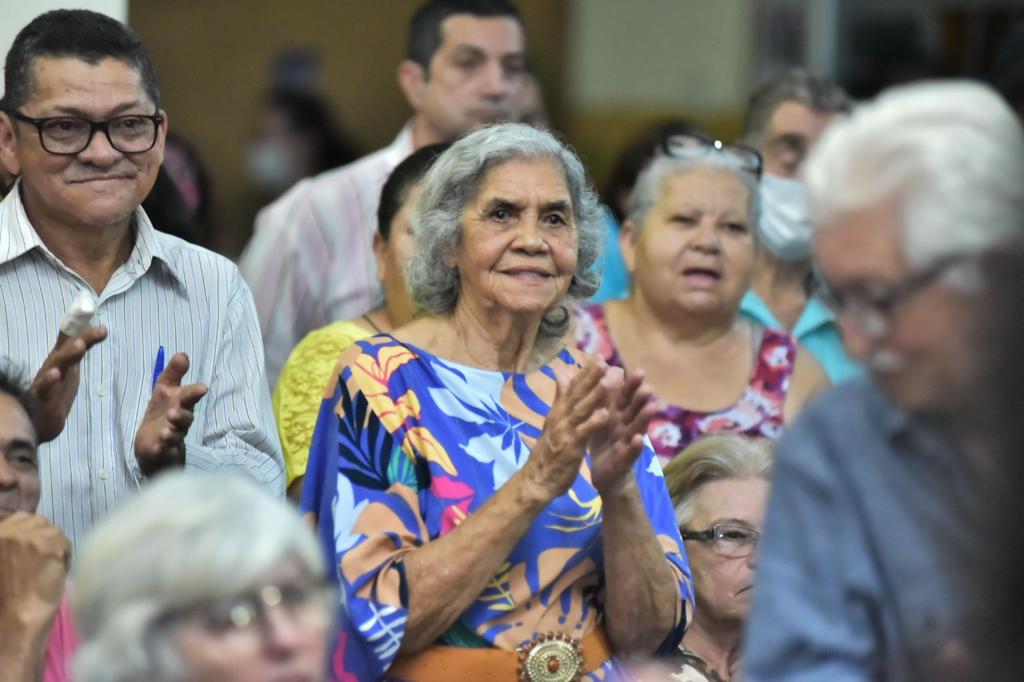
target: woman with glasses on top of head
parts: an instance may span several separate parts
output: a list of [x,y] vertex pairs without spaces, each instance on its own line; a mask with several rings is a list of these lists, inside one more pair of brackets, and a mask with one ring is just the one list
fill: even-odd
[[773,462],[772,443],[765,439],[749,439],[732,434],[715,434],[698,439],[670,462],[664,473],[693,573],[695,594],[699,604],[693,623],[684,636],[673,671],[675,678],[689,681],[738,679],[742,633],[750,606],[751,588],[755,578],[756,551],[770,487],[769,478]]
[[753,437],[777,438],[813,394],[829,384],[821,367],[789,334],[764,328],[739,316],[739,303],[750,285],[757,243],[753,229],[762,159],[755,150],[691,135],[667,138],[662,150],[640,174],[629,201],[629,212],[619,239],[632,280],[630,295],[626,299],[576,308],[575,342],[582,350],[602,356],[611,365],[644,370],[657,398],[658,410],[647,431],[663,463],[704,433],[726,430]]

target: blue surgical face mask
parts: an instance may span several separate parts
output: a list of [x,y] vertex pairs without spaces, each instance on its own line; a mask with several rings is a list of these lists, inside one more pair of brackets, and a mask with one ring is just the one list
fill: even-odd
[[800,261],[810,257],[812,230],[808,215],[805,191],[802,182],[765,173],[760,182],[760,216],[758,226],[758,236],[760,244],[779,259],[787,261]]

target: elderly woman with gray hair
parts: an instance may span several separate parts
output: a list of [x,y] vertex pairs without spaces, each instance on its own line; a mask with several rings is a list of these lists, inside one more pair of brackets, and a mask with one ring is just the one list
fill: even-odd
[[725,430],[753,437],[777,438],[813,394],[829,384],[819,364],[786,332],[769,329],[739,316],[740,302],[750,285],[757,244],[751,222],[757,214],[758,183],[762,164],[758,151],[739,145],[728,145],[696,135],[680,135],[666,139],[660,152],[641,173],[631,195],[629,214],[622,227],[620,243],[633,282],[627,299],[576,308],[576,342],[581,350],[601,356],[609,365],[646,371],[656,396],[656,412],[647,430],[657,455],[665,462],[702,434]]
[[323,558],[315,538],[294,509],[247,479],[236,475],[180,472],[163,475],[105,520],[91,535],[76,562],[73,576],[72,605],[81,641],[74,664],[76,682],[278,682],[321,682],[325,676],[328,636],[333,619],[332,592],[324,578]]
[[642,373],[616,370],[562,346],[569,319],[566,302],[593,294],[599,280],[592,268],[600,249],[598,206],[579,159],[549,133],[514,123],[478,129],[450,146],[426,175],[412,221],[416,250],[405,280],[423,314],[405,327],[355,343],[342,357],[319,413],[302,505],[316,516],[341,589],[342,626],[333,658],[335,679],[476,680],[604,680],[617,665],[611,657],[674,650],[693,611],[689,569],[661,472],[643,438],[652,411]]
[[766,439],[750,439],[733,434],[722,433],[702,437],[689,446],[665,468],[664,476],[676,510],[676,518],[685,541],[693,572],[694,585],[701,606],[683,639],[677,661],[676,679],[717,682],[739,678],[741,642],[755,576],[756,552],[770,488],[769,478],[773,462],[772,442]]

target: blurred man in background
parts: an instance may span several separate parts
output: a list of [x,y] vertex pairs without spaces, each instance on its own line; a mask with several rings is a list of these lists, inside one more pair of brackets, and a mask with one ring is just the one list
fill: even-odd
[[481,125],[511,118],[515,112],[515,96],[523,84],[525,37],[522,21],[516,9],[505,0],[434,0],[421,6],[411,18],[407,57],[398,67],[398,82],[414,114],[391,145],[352,163],[299,183],[258,215],[253,237],[242,256],[240,268],[253,289],[264,339],[268,377],[274,384],[291,350],[307,333],[337,320],[355,318],[382,304],[382,292],[377,280],[372,244],[380,190],[393,168],[414,150],[432,143],[449,141]]
[[834,681],[943,679],[937,674],[962,641],[967,623],[962,566],[982,555],[979,512],[986,505],[980,482],[983,470],[972,435],[976,420],[969,405],[984,387],[978,380],[983,353],[973,331],[992,296],[977,271],[978,256],[1024,231],[1024,134],[1013,111],[988,87],[965,81],[914,85],[892,90],[829,129],[803,169],[815,230],[814,253],[850,354],[864,363],[870,375],[844,383],[812,404],[781,441],[767,515],[746,650],[747,680]]

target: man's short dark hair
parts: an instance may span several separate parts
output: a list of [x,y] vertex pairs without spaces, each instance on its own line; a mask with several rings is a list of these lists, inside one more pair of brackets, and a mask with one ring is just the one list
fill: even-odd
[[450,15],[467,14],[479,17],[506,17],[514,19],[522,26],[522,19],[516,8],[506,0],[429,0],[416,11],[411,20],[408,41],[408,58],[416,62],[428,71],[432,57],[443,43],[442,24]]
[[772,116],[782,103],[790,101],[798,102],[817,112],[826,114],[849,113],[852,107],[852,102],[844,90],[832,80],[815,75],[801,69],[793,69],[761,85],[750,97],[746,111],[743,136],[744,142],[755,147],[763,143]]
[[154,67],[137,34],[126,25],[106,15],[86,10],[55,10],[39,15],[19,32],[6,56],[4,80],[5,92],[0,108],[11,113],[24,105],[30,93],[33,63],[39,57],[76,58],[94,66],[105,59],[112,58],[128,64],[138,71],[143,88],[155,105],[159,106],[159,88]]
[[25,411],[30,420],[34,425],[35,406],[28,391],[28,384],[9,359],[0,357],[0,395],[8,395],[17,402]]

